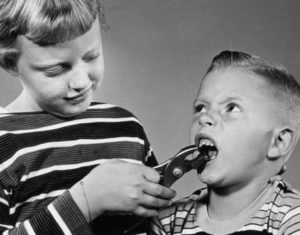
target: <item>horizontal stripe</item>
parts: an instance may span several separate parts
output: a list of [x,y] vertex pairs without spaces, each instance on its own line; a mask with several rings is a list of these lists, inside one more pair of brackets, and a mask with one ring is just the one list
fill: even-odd
[[17,208],[18,207],[22,205],[24,203],[32,202],[38,200],[43,200],[41,199],[56,197],[60,195],[66,191],[64,190],[56,190],[58,191],[54,191],[46,194],[42,194],[32,197],[25,201],[26,202],[16,204],[15,206],[10,208],[10,215],[14,214]]
[[14,227],[10,225],[0,224],[1,227],[6,227],[4,228],[10,229]]
[[267,225],[263,223],[263,224],[260,225],[256,224],[250,224],[245,226],[238,231],[241,231],[251,230],[254,231],[261,231],[265,229],[267,229]]
[[272,211],[275,213],[286,213],[290,208],[291,207],[286,205],[278,206],[277,206],[273,204],[274,205],[270,204],[265,204],[261,209],[261,210],[266,211],[270,210],[270,207],[272,207]]
[[129,118],[92,118],[79,120],[69,121],[53,125],[49,126],[42,127],[33,129],[28,129],[13,131],[0,131],[0,136],[2,136],[6,134],[23,134],[35,132],[42,132],[46,131],[55,130],[62,128],[69,127],[67,126],[72,126],[80,124],[95,123],[114,123],[127,122],[132,121],[141,124],[137,119],[132,117],[127,117]]
[[[62,165],[58,166],[54,166],[37,171],[35,171],[23,176],[20,181],[24,182],[29,179],[36,177],[53,172],[54,171],[61,171],[74,169],[78,169],[83,167],[97,165],[102,164],[110,160],[111,159],[100,159],[98,160],[97,160],[89,162],[85,162],[76,164]],[[130,159],[124,159],[120,158],[119,160],[122,160],[128,162],[142,164],[141,161]]]
[[89,106],[88,110],[97,109],[108,109],[118,107],[115,105],[105,103],[97,104],[94,103],[93,105]]
[[56,130],[48,131],[46,136],[44,132],[37,132],[28,134],[16,135],[9,134],[0,139],[0,148],[2,163],[10,159],[15,153],[25,148],[39,145],[50,142],[72,141],[76,140],[87,139],[108,139],[122,137],[134,137],[144,139],[145,137],[142,127],[138,124],[134,122],[127,122],[123,123],[92,123],[67,127],[65,130],[64,128]]
[[[186,217],[188,213],[188,211],[184,211],[180,212],[177,212],[176,215],[176,219],[180,219],[180,218],[182,219]],[[168,218],[164,218],[166,219],[161,219],[161,224],[164,225],[169,223],[170,221],[170,219]]]
[[204,231],[199,227],[196,227],[194,228],[185,228],[182,230],[183,231],[176,234],[198,234],[196,233]]
[[294,208],[289,211],[284,218],[282,222],[283,224],[287,221],[291,219],[293,217],[297,215],[298,216],[300,216],[300,207],[296,207],[298,208]]
[[18,151],[9,159],[1,164],[0,168],[1,166],[0,172],[4,170],[10,166],[15,161],[21,156],[29,153],[43,149],[47,149],[57,147],[70,147],[78,145],[91,144],[109,143],[116,142],[134,142],[142,144],[144,144],[143,140],[138,138],[124,137],[117,137],[119,138],[103,139],[92,139],[90,140],[86,139],[82,139],[71,141],[51,142],[46,143],[35,146],[22,149]]

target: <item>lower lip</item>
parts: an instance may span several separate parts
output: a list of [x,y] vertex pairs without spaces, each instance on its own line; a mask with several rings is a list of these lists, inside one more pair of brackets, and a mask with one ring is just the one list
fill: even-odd
[[65,100],[73,105],[79,104],[83,102],[87,99],[88,95],[88,92],[85,92],[85,93],[80,96],[79,96],[75,98],[69,99],[65,99]]

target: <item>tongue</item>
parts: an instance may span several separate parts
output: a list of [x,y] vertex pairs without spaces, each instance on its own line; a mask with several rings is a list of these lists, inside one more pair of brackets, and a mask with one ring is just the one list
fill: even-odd
[[208,157],[209,159],[210,160],[211,160],[216,157],[217,153],[217,149],[213,146],[202,146],[200,149],[201,155],[204,155]]
[[217,154],[217,151],[215,150],[210,150],[212,151],[208,151],[208,155],[210,159],[211,160],[215,158]]

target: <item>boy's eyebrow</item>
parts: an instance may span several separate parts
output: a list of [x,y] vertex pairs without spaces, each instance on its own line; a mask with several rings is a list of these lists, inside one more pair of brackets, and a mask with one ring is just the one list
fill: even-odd
[[243,99],[239,97],[231,96],[233,97],[226,97],[223,101],[219,102],[219,104],[223,104],[237,100],[239,101],[243,101]]
[[201,103],[209,103],[202,99],[195,99],[193,102],[193,106],[194,106],[198,103],[200,102]]
[[[239,97],[231,96],[232,97],[227,97],[223,100],[217,103],[222,104],[223,104],[237,100],[238,101],[243,101],[243,99]],[[209,102],[203,99],[195,99],[193,102],[193,106],[195,106],[198,102],[205,103],[205,104],[209,103]]]

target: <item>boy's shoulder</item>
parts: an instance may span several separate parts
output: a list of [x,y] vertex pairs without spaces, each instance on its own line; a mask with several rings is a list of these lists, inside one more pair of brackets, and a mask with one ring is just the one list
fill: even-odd
[[194,216],[197,203],[198,202],[204,200],[207,194],[206,192],[206,188],[202,188],[194,192],[190,195],[186,197],[184,197],[173,202],[171,206],[163,209],[159,211],[158,219],[164,219],[168,217],[172,218],[179,217],[186,217],[190,215]]
[[287,181],[281,180],[277,182],[277,188],[275,193],[276,197],[275,201],[277,201],[277,203],[275,204],[281,205],[285,205],[289,207],[289,208],[300,207],[300,191],[292,187]]

